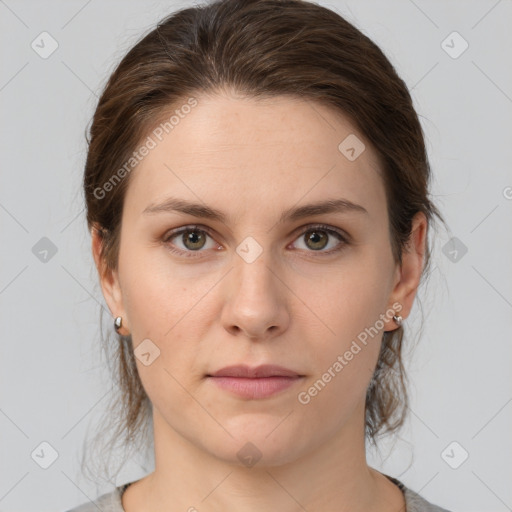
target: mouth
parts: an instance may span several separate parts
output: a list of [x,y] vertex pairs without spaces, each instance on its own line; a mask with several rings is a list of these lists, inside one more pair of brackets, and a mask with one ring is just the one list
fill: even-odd
[[227,367],[206,376],[211,381],[221,389],[231,393],[242,398],[251,399],[261,399],[270,397],[287,389],[301,381],[305,376],[293,370],[281,366],[273,365],[264,365],[252,368],[245,365],[236,365]]

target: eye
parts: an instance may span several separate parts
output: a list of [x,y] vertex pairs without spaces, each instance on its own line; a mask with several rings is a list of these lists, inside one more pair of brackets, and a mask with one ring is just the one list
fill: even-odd
[[[208,230],[200,228],[197,226],[189,226],[173,231],[164,237],[163,242],[169,244],[169,250],[174,253],[188,257],[194,257],[194,252],[201,252],[202,249],[213,249],[218,246],[214,243]],[[208,247],[208,238],[212,239]]]
[[[299,236],[297,240],[304,241],[302,248],[299,244],[299,249],[304,249],[310,252],[320,252],[323,254],[330,254],[339,251],[348,243],[347,238],[343,233],[335,229],[325,225],[314,225],[316,226],[311,226]],[[338,243],[335,243],[332,239],[334,238],[338,239]],[[328,246],[329,250],[323,250]]]
[[[204,252],[203,249],[215,249],[219,250],[219,247],[213,239],[209,228],[196,226],[186,226],[172,231],[164,236],[163,242],[168,245],[168,250],[173,253],[187,257],[200,257],[199,253]],[[310,226],[295,240],[304,241],[303,245],[296,248],[310,252],[316,252],[323,255],[328,255],[339,251],[345,247],[348,243],[348,236],[342,232],[332,227],[321,224],[319,225]],[[335,243],[334,238],[339,242]]]

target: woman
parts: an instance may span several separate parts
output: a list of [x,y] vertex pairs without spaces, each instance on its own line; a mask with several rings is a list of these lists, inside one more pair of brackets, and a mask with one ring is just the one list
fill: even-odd
[[428,229],[435,217],[443,219],[429,198],[430,171],[421,128],[406,87],[380,49],[352,25],[330,10],[302,0],[222,0],[205,6],[185,9],[168,17],[131,49],[111,76],[100,99],[92,122],[84,180],[88,224],[101,287],[119,337],[122,424],[128,443],[149,420],[153,428],[155,470],[143,478],[122,486],[73,511],[111,510],[119,512],[253,510],[399,512],[442,511],[391,476],[380,473],[366,464],[366,441],[375,442],[377,434],[396,431],[404,421],[407,401],[401,355],[403,327],[429,263]]

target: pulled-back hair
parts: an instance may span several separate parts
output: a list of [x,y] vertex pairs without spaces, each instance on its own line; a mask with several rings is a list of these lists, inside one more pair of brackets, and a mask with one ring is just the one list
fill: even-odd
[[[101,260],[104,272],[117,268],[123,203],[132,173],[122,172],[122,179],[106,193],[104,186],[133,156],[134,151],[151,130],[177,107],[202,94],[214,95],[229,90],[254,99],[289,95],[325,105],[347,117],[372,146],[379,158],[386,195],[390,238],[394,260],[400,264],[402,253],[410,237],[413,215],[424,212],[430,226],[435,216],[444,221],[429,197],[430,170],[422,129],[406,85],[384,54],[368,37],[338,14],[317,4],[301,0],[220,0],[178,11],[165,18],[127,53],[110,77],[100,97],[88,134],[88,151],[83,181],[89,231],[96,228],[102,238]],[[133,445],[150,423],[152,407],[139,378],[130,339],[111,342],[101,333],[110,362],[115,361],[115,382],[117,386],[103,428],[108,427],[110,437],[104,438],[105,430],[95,440],[106,439],[102,447],[113,450],[116,445]],[[405,374],[402,359],[403,327],[384,333],[380,355],[366,397],[365,428],[366,438],[375,444],[377,435],[396,431],[404,422],[408,403]],[[428,274],[431,250],[427,241],[423,273]],[[96,453],[104,455],[103,448]]]

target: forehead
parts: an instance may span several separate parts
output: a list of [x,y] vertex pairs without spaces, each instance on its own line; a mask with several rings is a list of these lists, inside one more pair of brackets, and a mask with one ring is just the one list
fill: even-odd
[[[272,210],[294,204],[307,196],[307,200],[319,200],[327,195],[344,197],[363,206],[378,215],[385,203],[385,195],[378,157],[364,137],[347,118],[333,109],[319,103],[287,96],[259,99],[223,95],[211,96],[196,96],[197,104],[174,117],[173,125],[157,124],[148,135],[153,147],[132,172],[130,185],[125,199],[125,207],[136,217],[149,205],[170,195],[203,201],[217,208],[226,210],[231,206],[241,209],[255,208],[262,209],[265,204]],[[179,107],[174,104],[172,112],[164,117],[164,124]]]

